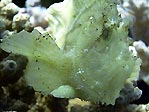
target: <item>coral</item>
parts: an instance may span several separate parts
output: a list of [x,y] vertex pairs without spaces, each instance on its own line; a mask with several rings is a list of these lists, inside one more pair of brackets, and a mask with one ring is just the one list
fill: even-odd
[[8,4],[4,7],[1,9],[1,13],[0,14],[3,15],[3,16],[11,19],[14,15],[18,13],[19,9],[20,8],[13,3],[10,3]]
[[148,33],[149,29],[149,1],[147,0],[120,0],[122,3],[122,5],[118,8],[120,12],[122,15],[123,16],[127,18],[129,16],[133,17],[132,18],[132,26],[130,26],[131,33],[135,41],[136,40],[141,40],[145,43],[149,45],[149,31]]
[[140,75],[140,79],[144,80],[149,86],[149,47],[145,45],[142,41],[135,41],[133,44],[133,45],[137,52],[137,54],[141,59],[142,61]]
[[132,104],[134,105],[130,105],[127,107],[127,111],[125,112],[148,112],[149,110],[149,104],[145,105],[138,105]]
[[13,102],[12,101],[11,106],[10,106],[5,110],[13,110],[17,111],[24,112],[28,110],[28,105],[23,102],[19,100],[17,100]]
[[108,0],[99,1],[97,0],[90,1],[68,0],[64,0],[66,1],[50,6],[48,10],[49,15],[47,15],[48,20],[50,25],[50,32],[44,34],[40,34],[36,29],[31,33],[24,31],[13,35],[8,38],[4,39],[1,45],[2,49],[8,52],[18,53],[27,56],[29,60],[24,76],[27,82],[31,86],[33,86],[36,91],[42,91],[45,95],[50,93],[56,97],[65,98],[78,97],[85,100],[89,100],[95,102],[100,102],[108,104],[114,104],[116,99],[119,95],[120,91],[124,86],[127,79],[132,77],[135,78],[138,76],[139,68],[140,64],[140,60],[131,56],[128,49],[127,32],[127,25],[121,19],[118,15],[115,2]]
[[[10,89],[12,86],[12,85],[10,85],[6,87],[2,87],[2,91],[3,91],[0,95],[3,97],[0,97],[0,111],[6,111],[10,110],[24,112],[28,110],[29,108],[27,107],[29,107],[27,103],[23,102],[21,98],[20,100],[18,97],[18,93],[23,92],[24,91],[16,91],[17,94],[13,95],[15,96],[11,96],[12,92],[11,94]],[[21,85],[23,84],[21,83],[25,83],[21,80],[17,82],[13,85],[19,85],[19,86],[14,87],[16,88],[20,88],[22,90],[26,88],[26,85],[25,87]],[[12,88],[14,92],[16,89]]]
[[8,18],[2,17],[0,15],[0,24],[1,22],[0,26],[0,30],[1,34],[4,30],[8,29],[11,30],[12,23],[11,20],[7,19]]
[[137,111],[142,112],[146,112],[147,106],[148,105],[140,105],[138,108],[138,106],[134,104],[129,104],[131,103],[136,100],[137,100],[141,97],[142,91],[137,87],[136,86],[138,85],[136,85],[131,82],[127,82],[125,85],[125,87],[121,90],[119,98],[116,99],[116,102],[114,106],[112,105],[95,104],[94,103],[82,101],[78,99],[73,99],[69,101],[68,110],[68,112],[133,112],[135,110],[137,112]]
[[20,8],[13,3],[12,2],[11,0],[10,1],[8,0],[3,0],[1,1],[0,2],[0,7],[1,5],[0,11],[1,9],[0,14],[0,24],[1,22],[0,28],[0,32],[3,33],[3,31],[7,30],[12,31],[13,29],[15,33],[15,31],[18,32],[24,29],[28,31],[32,31],[34,26],[33,25],[29,20],[30,16],[27,13],[25,14],[18,13],[21,12],[23,9]]
[[77,107],[80,109],[84,107],[85,105],[85,107],[89,107],[91,104],[91,102],[87,101],[83,101],[78,98],[74,98],[76,99],[70,99],[69,102],[68,107],[67,105],[68,111],[68,112],[74,110],[76,106]]
[[30,16],[27,14],[17,13],[19,14],[17,14],[13,17],[12,28],[13,30],[20,31],[24,29],[27,31],[32,31],[34,27],[33,26],[29,20]]
[[48,104],[50,100],[50,97],[41,95],[41,94],[36,92],[35,94],[35,98],[36,98],[35,104],[31,104],[30,107],[30,109],[26,112],[36,112],[34,111],[39,112],[51,112],[50,107],[49,109],[49,104]]
[[132,102],[139,99],[141,97],[142,93],[142,92],[137,86],[136,88],[132,82],[128,82],[130,83],[126,83],[124,89],[121,90],[120,95],[116,102],[117,104],[121,104],[123,105],[126,104],[124,105],[128,104],[127,105]]
[[48,27],[48,21],[46,19],[46,15],[48,14],[46,8],[45,7],[41,7],[40,2],[40,0],[32,0],[34,1],[27,0],[26,3],[26,10],[29,15],[30,15],[30,19],[31,23],[35,26],[40,26],[44,28]]
[[42,1],[38,0],[34,0],[30,1],[31,0],[26,0],[25,4],[27,8],[28,7],[32,7],[39,6],[42,4],[40,2]]
[[74,106],[70,108],[72,109],[68,112],[89,112],[90,111],[89,106],[86,106],[82,107],[78,105],[74,105]]
[[[59,98],[51,97],[50,99],[49,106],[52,112],[56,112],[54,111],[59,112],[67,112],[68,99],[63,98]],[[60,108],[57,108],[58,107]]]
[[4,30],[6,26],[4,20],[0,18],[0,31]]
[[83,106],[79,105],[73,105],[69,111],[67,112],[148,112],[149,110],[149,104],[144,105],[142,104],[143,105],[139,104],[141,105],[131,104],[126,104],[128,105],[124,104],[120,104],[122,105],[118,104],[114,105],[115,106],[110,105],[106,106],[107,105],[95,104],[90,104],[92,105],[87,105]]
[[40,2],[40,0],[35,0],[31,2],[29,1],[31,0],[26,1],[26,7],[24,8],[20,8],[13,3],[12,2],[11,0],[3,0],[1,1],[0,2],[0,32],[2,32],[6,30],[12,31],[13,30],[14,32],[18,32],[24,29],[24,30],[29,31],[29,32],[33,30],[34,27],[39,26],[40,26],[44,28],[48,27],[48,22],[46,18],[47,11],[45,7],[41,7]]
[[27,86],[26,82],[22,76],[20,79],[13,84],[9,84],[9,85],[4,88],[6,88],[8,93],[9,93],[9,97],[20,100],[25,103],[28,104],[30,104],[35,101],[35,92],[33,88],[29,86]]
[[[0,10],[8,4],[13,2],[12,1],[12,0],[1,0],[0,3]],[[12,8],[12,10],[13,10],[13,9]]]
[[54,98],[48,95],[49,96],[44,96],[40,93],[39,92],[35,92],[32,87],[26,85],[24,78],[20,78],[16,83],[8,85],[9,86],[0,88],[0,111],[6,111],[11,110],[21,112],[55,112],[67,112],[66,106],[68,103],[67,104],[67,99],[60,99]]
[[5,86],[11,83],[15,83],[23,74],[23,72],[22,72],[25,67],[27,63],[27,60],[25,56],[18,55],[14,55],[12,54],[10,55],[6,58],[1,61],[0,64],[0,81],[1,79],[0,84],[0,86]]
[[14,33],[13,31],[5,30],[2,32],[1,31],[0,37],[1,41],[5,38],[6,38],[10,36]]
[[0,31],[2,31],[6,29],[11,29],[11,24],[13,23],[11,21],[14,15],[17,14],[20,8],[13,3],[12,4],[11,0],[1,0],[0,3],[0,20],[1,26],[0,27]]

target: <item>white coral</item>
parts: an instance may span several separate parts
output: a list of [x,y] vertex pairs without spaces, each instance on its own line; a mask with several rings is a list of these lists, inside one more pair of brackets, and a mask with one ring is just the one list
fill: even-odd
[[130,21],[129,22],[131,26],[130,25],[130,30],[133,38],[135,39],[133,40],[141,40],[146,43],[149,44],[149,37],[148,39],[149,31],[148,33],[149,29],[149,0],[118,0],[122,3],[118,6],[118,10],[120,14],[121,14],[123,18],[127,18],[128,20],[128,17]]
[[138,54],[138,56],[142,59],[141,70],[140,75],[140,79],[143,79],[149,86],[149,46],[147,46],[141,41],[137,41],[133,43],[133,45],[135,48]]

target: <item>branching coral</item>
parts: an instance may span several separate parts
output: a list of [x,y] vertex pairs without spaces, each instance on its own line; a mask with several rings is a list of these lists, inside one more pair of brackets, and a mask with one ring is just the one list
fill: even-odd
[[13,30],[17,32],[22,31],[20,30],[26,29],[27,31],[31,31],[33,30],[33,26],[29,20],[29,15],[28,18],[23,17],[28,14],[22,14],[18,12],[21,10],[23,10],[17,6],[13,3],[12,4],[12,0],[4,0],[0,1],[0,2],[0,24],[1,22],[0,28],[0,32],[2,32],[6,30],[12,31]]
[[29,15],[30,15],[30,19],[31,23],[35,26],[40,26],[44,28],[48,27],[48,22],[46,18],[47,12],[46,8],[45,7],[41,7],[40,2],[40,0],[31,0],[33,1],[27,0],[26,3],[26,10]]
[[145,43],[149,45],[149,1],[147,0],[120,0],[122,3],[122,5],[118,8],[121,14],[125,17],[132,16],[133,20],[132,25],[130,28],[132,36],[133,36],[134,40],[141,40]]
[[[20,8],[13,3],[12,4],[12,0],[4,0],[0,1],[0,32],[2,32],[6,30],[13,31],[11,30],[18,32],[24,29],[29,32],[33,30],[33,28],[37,26],[42,26],[40,27],[46,28],[48,25],[48,23],[46,19],[45,18],[46,12],[47,12],[46,8],[40,6],[37,2],[37,0],[33,1],[30,3],[30,1],[26,1],[26,7],[24,8]],[[38,2],[40,3],[39,0]],[[32,3],[32,5],[30,4]]]
[[14,30],[20,31],[24,29],[27,31],[32,31],[33,29],[33,23],[32,25],[30,21],[29,23],[30,16],[27,14],[19,13],[17,14],[13,17],[12,28]]
[[141,69],[140,74],[140,79],[143,79],[149,86],[149,47],[145,45],[142,41],[137,41],[133,43],[133,45],[135,48],[139,57],[142,59]]
[[127,105],[132,102],[139,99],[141,97],[142,93],[142,92],[137,86],[136,88],[132,82],[128,82],[130,83],[126,83],[124,88],[120,93],[120,97],[118,98],[116,103],[119,104],[125,105],[123,104]]

